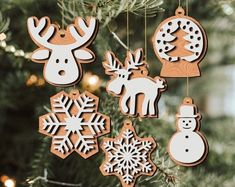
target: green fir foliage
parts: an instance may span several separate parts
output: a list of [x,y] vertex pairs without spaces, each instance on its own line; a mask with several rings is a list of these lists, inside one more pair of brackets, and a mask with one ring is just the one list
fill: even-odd
[[[235,138],[234,134],[235,126],[234,115],[224,113],[213,115],[208,113],[207,101],[212,97],[217,96],[216,101],[222,102],[233,90],[235,83],[229,70],[234,70],[235,55],[234,51],[235,21],[235,6],[234,1],[210,0],[189,0],[189,15],[195,18],[203,25],[208,35],[209,46],[207,55],[200,65],[202,72],[202,78],[190,79],[190,95],[195,101],[203,117],[201,130],[208,140],[210,148],[208,158],[199,166],[190,168],[180,167],[174,164],[170,159],[166,149],[169,140],[176,130],[175,115],[186,93],[186,79],[168,79],[168,90],[163,93],[159,104],[160,114],[160,119],[142,119],[136,118],[132,120],[140,137],[153,137],[157,143],[157,148],[152,157],[158,169],[155,175],[151,177],[140,177],[136,186],[141,187],[171,187],[175,186],[184,187],[215,187],[219,186],[228,187],[235,186],[235,155],[234,146]],[[42,77],[43,65],[34,63],[24,58],[15,56],[0,46],[0,135],[1,139],[0,162],[0,175],[7,175],[15,179],[17,183],[17,187],[26,186],[40,187],[45,186],[52,187],[61,185],[50,184],[42,180],[38,180],[33,184],[28,183],[39,176],[43,176],[46,170],[48,174],[48,179],[56,181],[78,184],[83,187],[119,187],[120,183],[117,177],[104,177],[98,169],[105,157],[102,151],[86,160],[74,153],[64,160],[57,157],[50,152],[51,139],[38,133],[38,116],[45,114],[50,110],[50,97],[63,89],[56,88],[48,84],[40,87],[26,85],[28,78],[33,74]],[[37,48],[28,35],[26,25],[26,21],[29,16],[49,16],[53,22],[61,25],[64,19],[66,26],[72,22],[75,16],[97,16],[100,21],[100,27],[98,35],[91,47],[97,57],[96,63],[82,65],[84,72],[91,72],[99,75],[103,82],[102,87],[95,94],[100,97],[99,111],[111,117],[112,122],[111,133],[106,137],[114,137],[118,134],[123,122],[127,117],[121,114],[118,108],[118,99],[108,95],[104,89],[109,77],[104,75],[104,70],[101,64],[104,59],[105,50],[112,50],[120,60],[124,61],[126,53],[125,45],[127,36],[126,29],[126,14],[128,9],[130,15],[129,19],[130,49],[144,47],[144,13],[146,5],[147,19],[148,52],[147,51],[150,76],[155,76],[159,74],[161,65],[153,52],[151,38],[156,28],[161,21],[174,14],[175,9],[178,5],[178,1],[162,0],[134,0],[130,1],[122,0],[29,0],[0,0],[0,32],[5,32],[7,36],[6,43],[26,52],[31,52]],[[186,7],[186,1],[181,1],[182,7]],[[82,91],[80,83],[77,88]],[[72,90],[68,88],[64,91]]]

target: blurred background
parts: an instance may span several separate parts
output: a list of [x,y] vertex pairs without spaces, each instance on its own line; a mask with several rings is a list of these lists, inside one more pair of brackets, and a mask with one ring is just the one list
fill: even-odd
[[[43,65],[31,62],[29,58],[32,51],[37,48],[29,37],[26,26],[26,19],[31,16],[49,16],[54,23],[61,25],[63,19],[66,25],[71,23],[75,16],[97,16],[100,21],[100,27],[98,35],[91,48],[98,55],[95,63],[81,65],[84,71],[83,80],[76,86],[80,90],[87,90],[94,93],[100,97],[100,111],[112,117],[112,132],[110,136],[116,136],[125,118],[117,109],[118,105],[118,98],[108,96],[105,90],[106,81],[110,78],[105,75],[101,63],[104,59],[104,52],[111,49],[123,62],[127,51],[120,42],[126,43],[126,17],[127,1],[121,0],[36,0],[0,0],[0,34],[3,33],[8,37],[0,43],[0,187],[41,186],[63,186],[50,183],[41,177],[47,172],[47,179],[62,182],[73,183],[83,187],[93,187],[120,186],[119,182],[116,177],[103,177],[98,169],[105,154],[101,152],[86,161],[75,153],[63,160],[50,153],[50,147],[51,139],[38,133],[38,117],[46,112],[50,108],[49,97],[63,89],[47,84],[43,78]],[[171,162],[166,151],[166,146],[170,138],[176,130],[175,118],[178,108],[186,94],[186,79],[180,78],[167,78],[168,90],[163,93],[159,104],[160,114],[160,119],[134,119],[139,136],[153,136],[158,143],[158,149],[152,156],[159,169],[153,177],[141,177],[136,186],[151,187],[161,186],[212,187],[230,187],[235,186],[235,138],[234,134],[235,126],[235,2],[231,0],[189,0],[189,15],[198,20],[207,32],[209,44],[207,55],[201,63],[202,77],[189,79],[189,95],[193,98],[203,117],[201,125],[201,130],[209,142],[210,151],[206,160],[198,166],[190,168],[180,167]],[[161,64],[154,54],[151,40],[155,30],[160,22],[166,18],[173,15],[175,10],[178,6],[178,0],[129,0],[130,22],[130,49],[144,48],[144,16],[145,4],[147,8],[147,18],[148,60],[150,75],[155,76],[160,74]],[[186,8],[186,1],[181,0],[182,7]],[[66,91],[73,89],[67,87]]]

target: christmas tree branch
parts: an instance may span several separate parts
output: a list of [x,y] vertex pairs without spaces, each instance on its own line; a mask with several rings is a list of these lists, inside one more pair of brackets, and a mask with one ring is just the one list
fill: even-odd
[[134,0],[130,1],[126,0],[86,0],[81,1],[81,0],[66,1],[62,0],[58,0],[58,6],[60,7],[65,19],[70,22],[77,16],[84,16],[84,17],[88,15],[97,17],[101,23],[105,26],[113,19],[120,15],[122,13],[127,12],[127,8],[130,13],[132,13],[136,15],[143,16],[145,11],[145,6],[146,8],[146,13],[148,17],[152,17],[156,16],[157,13],[164,10],[164,9],[160,8],[160,4],[161,6],[163,2],[162,0]]
[[1,12],[0,13],[0,34],[7,31],[8,28],[10,23],[10,19],[8,18],[4,18]]
[[34,184],[38,181],[42,181],[48,184],[54,184],[60,186],[65,186],[70,187],[68,186],[75,187],[79,187],[83,186],[81,184],[77,184],[62,182],[48,179],[48,174],[47,169],[44,169],[44,176],[38,176],[35,178],[27,181],[28,184],[32,187],[33,187]]

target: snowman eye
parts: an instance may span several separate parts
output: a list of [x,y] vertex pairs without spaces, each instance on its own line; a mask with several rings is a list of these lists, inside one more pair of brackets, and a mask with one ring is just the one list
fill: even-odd
[[65,63],[67,64],[68,63],[68,59],[65,59]]
[[191,120],[189,120],[189,123],[191,123]]
[[59,63],[59,59],[56,59],[56,63]]
[[185,120],[183,120],[183,123],[185,123]]

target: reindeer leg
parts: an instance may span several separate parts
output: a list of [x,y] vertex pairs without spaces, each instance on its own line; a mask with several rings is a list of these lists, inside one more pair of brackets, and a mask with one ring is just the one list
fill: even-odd
[[121,108],[124,113],[128,113],[129,107],[128,109],[127,102],[127,101],[129,97],[129,95],[125,94],[121,99]]
[[142,104],[142,115],[147,115],[148,108],[149,98],[146,98],[146,94],[145,96]]
[[155,111],[156,113],[155,108],[156,110],[154,99],[151,99],[149,103],[149,113],[152,117],[153,116],[156,114]]
[[135,95],[134,95],[130,97],[130,114],[133,115],[136,113],[136,107],[135,109],[136,105],[136,100]]

